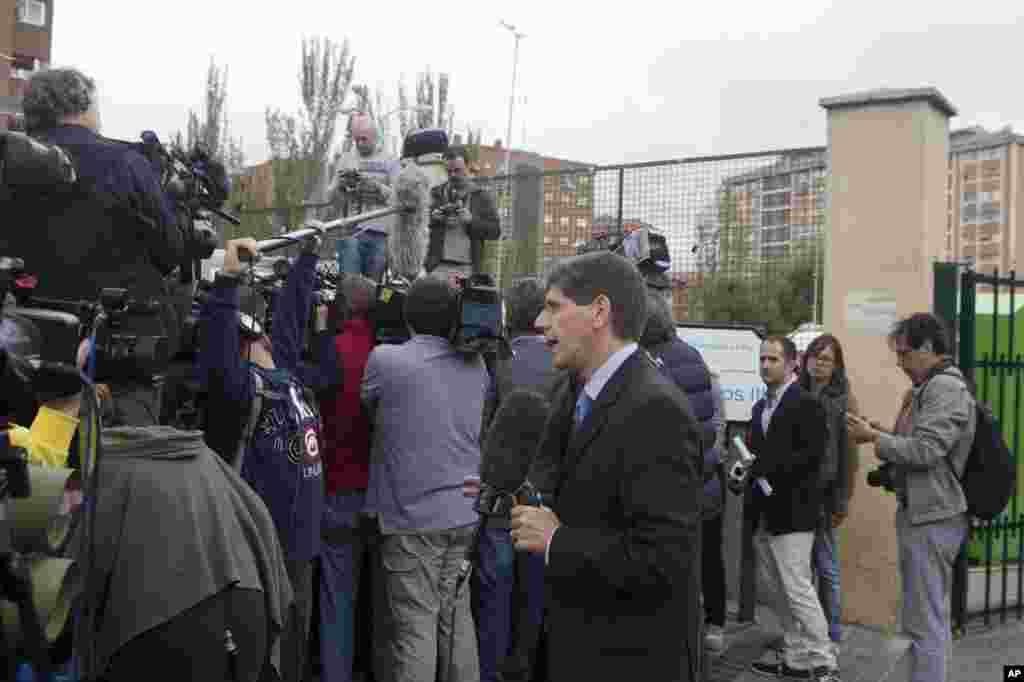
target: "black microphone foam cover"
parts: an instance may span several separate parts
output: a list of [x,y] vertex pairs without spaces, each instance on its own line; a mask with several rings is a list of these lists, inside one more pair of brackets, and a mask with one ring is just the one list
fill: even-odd
[[550,405],[544,396],[534,391],[518,389],[509,393],[504,399],[496,412],[483,446],[481,473],[481,482],[501,492],[514,493],[525,481],[542,439],[550,410]]

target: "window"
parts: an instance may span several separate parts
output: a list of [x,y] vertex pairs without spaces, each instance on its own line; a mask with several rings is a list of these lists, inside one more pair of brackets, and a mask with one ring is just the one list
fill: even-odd
[[569,238],[564,236],[559,238],[559,244],[563,246],[568,246],[569,242]]
[[15,59],[11,64],[11,79],[27,80],[31,77],[32,73],[39,69],[41,65],[38,59],[15,55]]
[[763,190],[765,192],[783,189],[789,189],[792,184],[792,175],[787,174],[764,177],[763,184]]
[[552,238],[549,236],[545,236],[543,239],[543,244],[548,245],[552,244]]
[[545,203],[549,203],[553,201],[554,194],[550,191],[548,191],[544,193],[544,199]]
[[585,218],[579,217],[576,220],[576,227],[580,229],[587,229],[587,222]]
[[544,224],[547,225],[552,225],[553,223],[553,218],[551,214],[549,213],[545,213],[544,216]]
[[962,199],[964,203],[973,203],[977,202],[978,197],[978,193],[975,191],[964,191],[963,194]]
[[567,229],[569,226],[569,216],[561,216],[559,219],[559,224],[560,228]]
[[980,213],[981,217],[986,220],[993,220],[998,219],[1001,215],[1001,204],[994,202],[981,204]]
[[561,201],[563,205],[567,206],[571,206],[572,202],[572,195],[568,193],[561,193]]
[[765,211],[762,215],[762,225],[765,227],[769,227],[785,225],[790,222],[789,217],[790,211],[788,210],[770,211]]
[[780,192],[782,193],[770,194],[764,197],[763,208],[768,209],[786,207],[790,205],[790,192]]
[[46,4],[38,0],[18,0],[17,11],[17,18],[18,22],[39,27],[46,27]]

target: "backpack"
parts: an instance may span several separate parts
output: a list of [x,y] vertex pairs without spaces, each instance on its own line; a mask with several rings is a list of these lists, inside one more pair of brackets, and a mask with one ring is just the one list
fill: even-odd
[[[1002,434],[999,422],[989,406],[975,399],[976,419],[976,432],[967,458],[962,476],[957,476],[952,462],[947,457],[947,462],[960,485],[966,500],[968,514],[982,521],[991,522],[1003,512],[1015,490],[1017,472],[1011,453]],[[960,379],[971,390],[965,379],[948,372],[940,372]]]

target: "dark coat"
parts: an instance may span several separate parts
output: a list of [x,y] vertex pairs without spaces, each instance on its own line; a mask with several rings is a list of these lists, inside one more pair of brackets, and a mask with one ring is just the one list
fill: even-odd
[[546,572],[548,588],[548,679],[620,682],[638,676],[647,682],[697,681],[700,655],[700,572],[701,484],[697,424],[681,392],[652,364],[644,352],[634,353],[607,382],[580,430],[573,434],[572,417],[578,391],[569,378],[556,389],[552,415],[531,478],[548,496],[562,524],[551,541]]
[[794,382],[786,391],[772,416],[767,435],[762,431],[762,416],[765,406],[764,398],[755,404],[752,413],[750,432],[750,450],[757,458],[750,472],[750,481],[763,476],[773,488],[772,496],[765,497],[756,485],[752,496],[753,514],[763,520],[767,532],[774,534],[815,531],[823,502],[819,481],[820,461],[824,452],[827,431],[825,412],[819,401]]
[[714,421],[715,407],[712,391],[710,371],[699,352],[680,338],[676,337],[673,329],[672,336],[668,341],[649,346],[649,352],[662,363],[661,369],[684,393],[701,430],[701,449],[703,465],[704,495],[703,506],[705,518],[714,516],[722,510],[723,492],[719,471],[721,463],[720,451],[714,448],[717,435]]

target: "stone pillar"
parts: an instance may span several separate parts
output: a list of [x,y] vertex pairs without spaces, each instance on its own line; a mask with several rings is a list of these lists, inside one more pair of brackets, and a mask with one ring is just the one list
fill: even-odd
[[[941,258],[945,235],[949,120],[957,112],[941,93],[932,88],[901,90],[885,89],[823,99],[819,104],[827,110],[830,178],[824,273],[824,327],[841,340],[851,384],[864,416],[890,426],[908,383],[887,346],[887,334],[896,318],[932,308],[932,264]],[[865,474],[878,464],[873,446],[860,448],[860,462],[850,514],[840,533],[844,621],[886,628],[896,626],[901,596],[893,515],[897,506],[894,496],[866,485]]]

